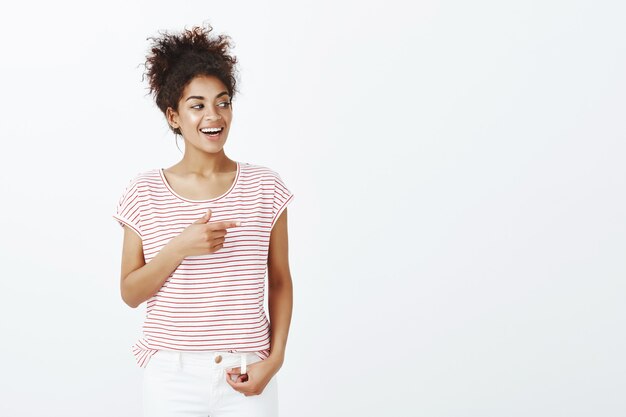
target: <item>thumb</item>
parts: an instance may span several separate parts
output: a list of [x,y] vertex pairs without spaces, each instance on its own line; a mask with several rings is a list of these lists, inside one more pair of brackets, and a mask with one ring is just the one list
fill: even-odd
[[199,219],[194,222],[194,223],[198,224],[200,223],[204,223],[208,222],[211,217],[212,213],[210,209],[207,209],[207,213],[204,215]]

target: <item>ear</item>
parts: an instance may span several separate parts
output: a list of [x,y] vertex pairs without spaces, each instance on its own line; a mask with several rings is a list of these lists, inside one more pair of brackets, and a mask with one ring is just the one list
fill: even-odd
[[166,117],[169,124],[174,128],[179,128],[178,117],[178,115],[176,111],[175,111],[170,107],[168,107],[166,111]]

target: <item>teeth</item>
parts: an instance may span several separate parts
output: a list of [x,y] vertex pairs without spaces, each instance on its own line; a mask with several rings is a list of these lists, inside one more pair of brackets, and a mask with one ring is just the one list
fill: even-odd
[[204,128],[200,130],[204,133],[214,133],[219,132],[223,129],[221,128]]

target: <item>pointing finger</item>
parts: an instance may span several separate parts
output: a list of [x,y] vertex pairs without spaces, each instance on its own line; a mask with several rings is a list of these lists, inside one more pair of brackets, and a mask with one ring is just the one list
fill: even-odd
[[240,221],[223,221],[221,222],[207,223],[207,227],[208,226],[210,230],[221,230],[229,228],[241,226],[243,223]]

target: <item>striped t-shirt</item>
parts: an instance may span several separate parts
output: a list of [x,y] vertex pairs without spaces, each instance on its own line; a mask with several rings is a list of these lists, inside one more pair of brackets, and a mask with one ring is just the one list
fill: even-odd
[[239,352],[254,352],[263,360],[270,354],[270,326],[264,307],[264,294],[270,234],[277,219],[294,196],[282,180],[278,173],[267,167],[250,163],[237,162],[237,175],[229,190],[219,197],[207,200],[191,200],[178,195],[169,185],[162,170],[158,168],[138,173],[128,184],[118,202],[114,217],[121,226],[127,225],[142,238],[145,263],[149,262],[165,244],[206,213],[209,208],[213,211],[209,222],[224,221],[242,221],[242,226],[228,228],[223,247],[214,253],[196,256],[187,256],[156,293],[148,301],[142,336],[131,348],[139,367],[146,367],[149,360],[159,349],[172,350],[201,350]]

